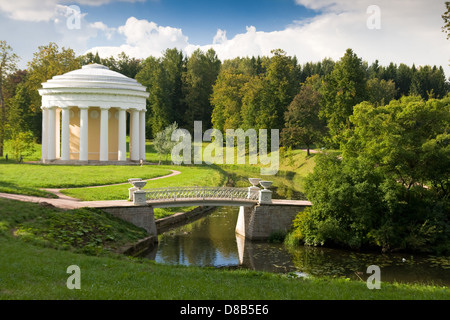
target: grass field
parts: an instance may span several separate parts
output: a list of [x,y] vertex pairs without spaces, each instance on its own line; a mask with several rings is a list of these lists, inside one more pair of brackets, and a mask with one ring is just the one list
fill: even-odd
[[[122,300],[126,299],[205,300],[215,299],[236,300],[304,300],[313,299],[326,300],[330,299],[433,300],[450,300],[450,292],[446,287],[381,283],[381,290],[369,290],[364,282],[341,279],[310,278],[306,279],[293,276],[251,271],[162,265],[145,259],[127,257],[104,250],[88,254],[76,252],[71,246],[78,243],[66,235],[63,241],[69,241],[64,250],[52,248],[60,247],[61,239],[47,236],[51,226],[62,235],[73,226],[69,223],[57,226],[53,223],[58,210],[40,206],[36,204],[0,199],[0,299],[6,300],[15,299],[113,299]],[[114,229],[114,241],[132,240],[139,231],[137,228],[106,215],[102,216],[88,211],[73,211],[61,213],[64,217],[76,214],[79,220],[84,216],[89,219],[91,226],[99,228],[93,235],[105,234],[100,227],[109,226]],[[80,280],[81,290],[69,290],[66,284],[68,279],[67,268],[72,265],[80,266],[81,273]],[[17,230],[25,229],[34,231],[35,239],[17,234]],[[39,237],[49,239],[47,242],[39,241]],[[88,231],[82,236],[87,238]]]
[[[225,178],[220,172],[209,166],[192,167],[182,166],[143,166],[143,168],[148,168],[154,170],[164,170],[168,171],[170,169],[180,171],[182,174],[166,178],[147,182],[145,188],[175,187],[178,186],[218,186],[223,185]],[[126,199],[128,196],[128,189],[131,185],[112,185],[95,188],[88,188],[66,189],[62,190],[63,193],[69,196],[86,201],[103,200],[117,200]],[[141,177],[136,172],[135,177]]]
[[41,196],[48,194],[39,189],[41,188],[73,188],[77,187],[101,185],[127,182],[127,179],[137,177],[147,179],[165,175],[172,173],[169,169],[155,166],[79,166],[28,164],[3,163],[0,164],[0,192],[14,193]]

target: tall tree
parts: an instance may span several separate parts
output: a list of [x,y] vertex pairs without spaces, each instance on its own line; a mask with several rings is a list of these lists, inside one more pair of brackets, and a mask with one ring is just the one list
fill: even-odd
[[410,90],[413,73],[412,69],[408,66],[402,63],[398,66],[397,70],[396,81],[395,80],[396,86],[397,90],[398,88],[397,94],[397,98],[400,98],[405,95],[408,95]]
[[161,62],[166,74],[166,79],[168,83],[169,89],[169,103],[171,104],[173,113],[173,119],[171,122],[175,121],[176,122],[183,125],[185,124],[183,114],[186,108],[184,103],[184,99],[182,85],[182,75],[185,70],[185,66],[186,62],[182,51],[175,48],[171,49],[168,49],[165,51]]
[[282,50],[278,49],[272,51],[273,56],[265,64],[266,69],[265,80],[267,83],[265,100],[261,110],[262,114],[266,115],[271,121],[267,121],[266,124],[268,129],[282,129],[284,125],[283,118],[288,106],[300,88],[300,68],[298,67],[295,59],[286,55],[286,53]]
[[343,129],[350,127],[349,117],[353,112],[353,107],[366,99],[366,70],[361,59],[351,49],[347,49],[345,54],[336,64],[331,74],[325,77],[323,87],[322,85],[323,105],[321,112],[321,117],[326,119],[330,134],[329,141],[332,145],[336,146],[340,143],[342,136]]
[[448,84],[446,81],[444,72],[442,67],[438,68],[436,66],[432,67],[428,65],[422,66],[416,69],[412,76],[410,91],[410,94],[420,95],[423,99],[436,98],[443,98],[447,94],[448,90]]
[[168,86],[167,74],[165,73],[159,58],[149,57],[144,61],[142,70],[136,75],[136,80],[145,86],[150,94],[147,100],[147,123],[150,127],[151,130],[147,130],[150,137],[155,135],[169,125],[173,120],[173,111],[170,104],[169,95],[170,90]]
[[152,130],[147,130],[149,138],[154,136],[175,121],[176,123],[184,124],[183,118],[185,109],[184,106],[182,87],[182,75],[184,67],[184,57],[181,51],[174,49],[167,49],[164,53],[163,57],[158,59],[153,57],[149,57],[142,63],[142,67],[135,79],[145,86],[150,94],[147,100],[147,106],[148,110],[147,117],[147,122]]
[[1,116],[0,131],[0,157],[3,157],[4,149],[5,128],[7,120],[7,112],[5,103],[4,98],[3,90],[4,82],[8,74],[16,70],[16,65],[19,58],[13,51],[12,47],[8,45],[6,41],[2,40],[0,42],[0,100]]
[[212,114],[212,120],[213,128],[217,129],[223,132],[227,129],[236,129],[242,127],[242,118],[241,114],[243,93],[242,89],[249,80],[250,77],[243,74],[238,74],[225,70],[220,73],[216,83],[213,88],[213,92],[211,98],[211,102],[214,107]]
[[73,70],[81,68],[80,59],[79,60],[72,49],[63,47],[60,49],[56,43],[50,43],[45,46],[39,46],[38,51],[34,53],[33,59],[28,63],[27,76],[24,83],[25,87],[24,89],[29,96],[30,100],[29,106],[22,106],[22,108],[29,110],[24,113],[30,113],[31,129],[38,141],[40,143],[42,126],[41,123],[41,97],[36,89],[42,88],[42,84],[56,75],[60,75]]
[[214,84],[216,80],[220,70],[221,61],[218,58],[214,50],[211,48],[205,53],[198,49],[192,53],[187,62],[186,70],[183,76],[183,88],[186,106],[186,111],[184,115],[186,124],[185,126],[189,131],[193,132],[194,121],[202,121],[203,125],[203,128],[210,128],[211,124],[212,107],[210,101],[210,97],[212,93]]
[[301,88],[299,93],[294,98],[284,115],[285,121],[285,127],[282,132],[281,135],[283,143],[288,146],[298,146],[302,144],[306,145],[307,151],[307,155],[310,155],[310,148],[312,144],[319,141],[325,130],[325,124],[323,120],[319,119],[320,104],[322,99],[319,90],[321,79],[318,74],[308,78]]

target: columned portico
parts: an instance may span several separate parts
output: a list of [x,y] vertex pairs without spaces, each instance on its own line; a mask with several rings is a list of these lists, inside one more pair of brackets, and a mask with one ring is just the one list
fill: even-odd
[[110,70],[104,66],[95,64],[85,66],[81,69],[70,72],[63,75],[54,77],[43,85],[39,92],[42,97],[42,161],[47,162],[56,160],[85,162],[95,160],[103,162],[108,161],[127,161],[127,148],[126,137],[127,119],[126,112],[130,113],[130,161],[145,160],[145,121],[146,99],[148,95],[144,87],[132,79]]

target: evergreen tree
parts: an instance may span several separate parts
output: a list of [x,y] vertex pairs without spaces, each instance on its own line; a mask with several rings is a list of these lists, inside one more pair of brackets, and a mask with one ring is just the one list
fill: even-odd
[[194,121],[202,121],[203,125],[203,128],[211,128],[211,123],[212,107],[210,101],[210,97],[212,93],[214,84],[219,73],[221,63],[213,49],[209,49],[205,54],[199,49],[194,51],[187,61],[186,70],[183,75],[183,93],[185,98],[186,110],[184,114],[185,122],[185,128],[192,132],[193,132]]
[[330,135],[328,140],[332,145],[337,146],[341,140],[343,130],[350,127],[349,117],[353,112],[353,107],[357,104],[365,100],[367,96],[366,89],[366,70],[360,58],[349,48],[343,57],[336,64],[331,74],[325,77],[323,87],[322,85],[323,105],[320,116],[326,120]]

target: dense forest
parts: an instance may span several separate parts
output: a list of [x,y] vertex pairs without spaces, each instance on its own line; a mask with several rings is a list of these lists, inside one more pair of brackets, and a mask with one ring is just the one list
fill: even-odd
[[354,106],[364,101],[380,106],[405,96],[419,96],[426,101],[431,98],[440,99],[446,96],[449,91],[449,86],[442,67],[434,66],[420,66],[391,63],[384,67],[376,61],[369,65],[349,49],[339,61],[328,59],[300,64],[297,57],[291,57],[281,50],[274,50],[271,57],[249,57],[220,61],[212,48],[206,52],[198,50],[188,57],[176,49],[167,49],[160,58],[150,57],[144,60],[132,58],[123,53],[117,57],[103,58],[91,53],[77,57],[72,49],[59,48],[54,42],[39,48],[25,70],[15,68],[18,58],[3,40],[0,47],[3,61],[1,71],[1,105],[0,156],[3,156],[3,143],[20,135],[34,138],[40,143],[41,129],[40,97],[37,90],[41,84],[54,76],[73,70],[90,63],[99,63],[136,80],[145,86],[150,93],[147,103],[147,138],[153,138],[166,127],[175,122],[178,126],[192,131],[194,120],[202,120],[204,129],[215,128],[223,132],[227,129],[279,129],[281,133],[281,143],[285,146],[309,146],[316,144],[337,148],[342,138],[342,131],[350,125],[349,119]]

